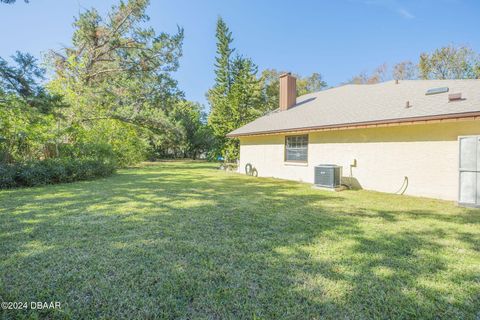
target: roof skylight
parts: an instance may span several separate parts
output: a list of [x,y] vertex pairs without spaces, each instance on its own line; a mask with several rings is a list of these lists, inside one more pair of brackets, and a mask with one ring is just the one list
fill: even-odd
[[425,94],[427,95],[431,95],[436,94],[445,93],[449,91],[449,88],[447,87],[440,87],[438,88],[432,88],[427,90]]

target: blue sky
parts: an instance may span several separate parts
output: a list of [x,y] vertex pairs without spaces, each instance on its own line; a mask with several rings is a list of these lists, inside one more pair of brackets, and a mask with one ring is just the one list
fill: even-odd
[[[452,43],[469,45],[480,52],[480,1],[474,0],[319,0],[315,1],[299,0],[294,1],[212,0],[152,0],[147,12],[151,19],[149,23],[158,31],[175,32],[177,25],[185,28],[184,53],[179,71],[174,75],[188,99],[206,103],[205,93],[212,85],[214,77],[213,67],[215,52],[215,23],[219,14],[225,19],[235,38],[234,45],[239,53],[252,58],[260,69],[273,68],[290,71],[304,75],[319,71],[330,86],[335,86],[363,71],[370,71],[384,62],[390,65],[403,60],[417,61],[419,53]],[[28,5],[19,0],[14,5],[0,4],[0,56],[6,57],[18,50],[29,52],[37,56],[51,48],[58,49],[70,43],[73,18],[86,8],[95,7],[104,14],[115,1],[105,0],[31,0]]]

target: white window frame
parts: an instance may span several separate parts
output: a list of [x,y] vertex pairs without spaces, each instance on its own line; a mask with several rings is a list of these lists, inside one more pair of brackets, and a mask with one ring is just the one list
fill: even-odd
[[[284,151],[284,161],[286,162],[301,163],[307,163],[308,161],[308,150],[309,138],[308,134],[304,134],[300,135],[289,135],[285,136]],[[305,154],[305,159],[288,159],[288,153],[290,150],[294,150],[298,148],[298,152],[304,152]],[[292,140],[295,139],[295,141],[289,141]],[[291,146],[293,143],[294,147]]]

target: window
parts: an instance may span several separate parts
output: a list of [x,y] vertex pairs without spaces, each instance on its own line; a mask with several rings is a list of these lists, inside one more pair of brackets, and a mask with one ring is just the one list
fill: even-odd
[[307,162],[308,156],[308,135],[300,135],[298,136],[286,136],[285,141],[285,161]]

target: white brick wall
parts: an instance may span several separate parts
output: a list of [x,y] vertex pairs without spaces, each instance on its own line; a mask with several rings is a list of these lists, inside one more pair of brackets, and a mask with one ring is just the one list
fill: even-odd
[[309,133],[308,164],[294,164],[284,162],[284,134],[241,138],[239,171],[243,173],[245,164],[250,163],[257,168],[259,176],[280,178],[313,183],[314,166],[323,163],[337,164],[343,166],[343,176],[350,177],[350,165],[357,159],[357,166],[352,168],[352,177],[365,189],[386,192],[396,192],[401,186],[406,175],[410,183],[405,194],[452,200],[457,200],[458,190],[458,136],[467,135],[480,135],[480,121],[463,121],[429,124],[422,124],[360,129],[337,130]]

